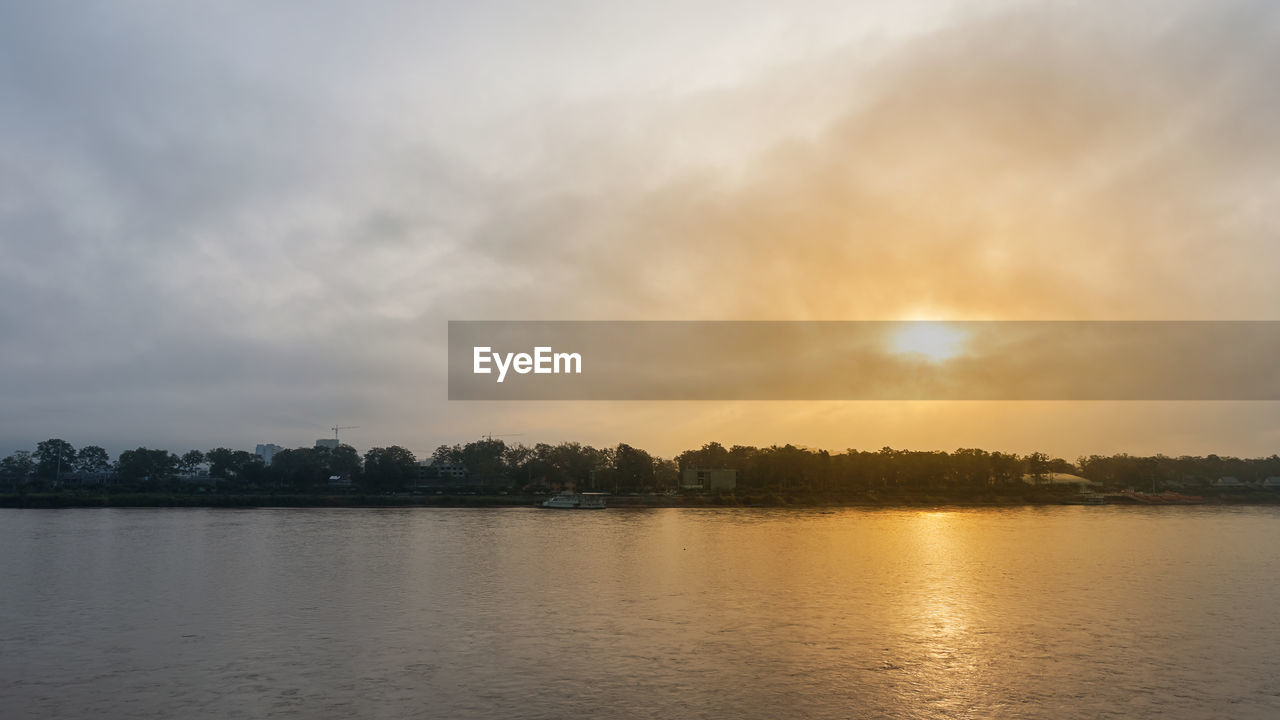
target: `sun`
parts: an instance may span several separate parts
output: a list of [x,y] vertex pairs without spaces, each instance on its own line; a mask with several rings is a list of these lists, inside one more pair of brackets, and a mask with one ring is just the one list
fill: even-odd
[[918,355],[932,362],[943,362],[963,353],[966,334],[958,328],[939,322],[916,321],[905,323],[893,334],[890,347],[893,352],[900,354]]

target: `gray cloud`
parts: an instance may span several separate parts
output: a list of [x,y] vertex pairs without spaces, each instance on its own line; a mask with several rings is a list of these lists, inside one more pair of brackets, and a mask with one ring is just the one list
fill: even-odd
[[[783,414],[741,406],[479,407],[444,403],[444,321],[455,318],[548,319],[874,319],[928,313],[957,317],[1084,318],[1270,318],[1280,298],[1274,279],[1280,95],[1267,75],[1277,64],[1279,13],[1268,4],[1187,2],[941,12],[933,2],[906,7],[877,25],[866,11],[834,18],[838,3],[790,16],[754,6],[634,9],[387,3],[385,7],[236,4],[128,11],[112,5],[15,4],[0,11],[0,403],[0,441],[17,448],[57,434],[79,444],[196,446],[308,442],[332,422],[359,424],[371,443],[399,442],[419,450],[512,425],[557,439],[613,442],[625,431],[669,449],[674,441],[654,426],[689,435],[772,427],[779,441],[835,442],[808,425],[831,408]],[[853,433],[883,410],[838,410]],[[939,412],[933,436],[904,432],[903,442],[946,436],[954,416]],[[1256,407],[1234,422],[1259,427]]]

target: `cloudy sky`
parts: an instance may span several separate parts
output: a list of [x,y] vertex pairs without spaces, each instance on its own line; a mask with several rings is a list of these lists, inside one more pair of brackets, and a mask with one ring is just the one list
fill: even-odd
[[1280,318],[1280,6],[1265,2],[837,2],[463,3],[302,1],[183,3],[140,1],[6,3],[0,10],[0,455],[58,436],[78,446],[194,448],[308,445],[338,423],[356,448],[398,443],[419,453],[491,432],[515,441],[627,442],[666,455],[707,442],[870,448],[1041,450],[1068,457],[1090,452],[1271,454],[1280,450],[1278,403],[1043,402],[451,403],[445,398],[447,320],[894,320],[899,319],[1192,320]]

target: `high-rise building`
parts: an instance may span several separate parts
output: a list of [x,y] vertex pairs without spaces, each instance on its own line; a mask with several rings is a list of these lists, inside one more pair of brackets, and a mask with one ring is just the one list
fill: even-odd
[[270,465],[275,454],[285,449],[275,444],[267,443],[269,444],[258,444],[254,451],[257,456],[261,457],[265,465]]

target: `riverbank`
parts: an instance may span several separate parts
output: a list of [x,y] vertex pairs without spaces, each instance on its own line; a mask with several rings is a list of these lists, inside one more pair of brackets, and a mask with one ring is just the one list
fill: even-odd
[[[523,494],[294,494],[252,493],[238,494],[139,492],[94,493],[81,491],[0,494],[0,508],[164,507],[283,508],[293,507],[364,508],[391,507],[530,507],[540,504],[548,496]],[[785,508],[846,507],[922,508],[943,507],[1004,507],[1079,504],[1079,496],[1074,490],[1046,487],[1011,488],[1001,493],[978,493],[965,495],[917,494],[878,492],[839,495],[808,492],[702,495],[609,495],[607,501],[610,508],[719,507],[762,507]],[[1195,504],[1224,505],[1280,505],[1280,492],[1264,491],[1216,493],[1210,491],[1201,495],[1204,501]],[[1121,497],[1112,496],[1106,504],[1139,504]]]

